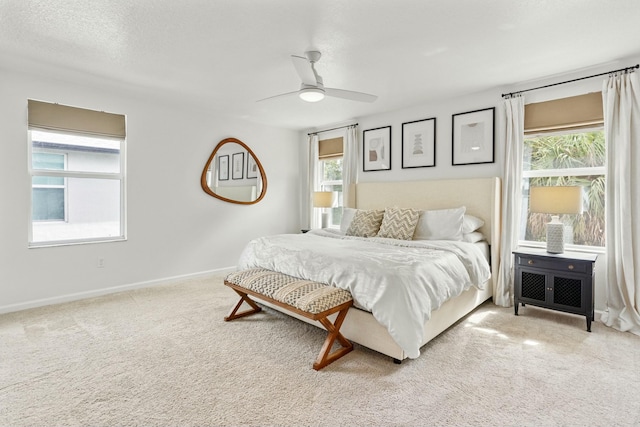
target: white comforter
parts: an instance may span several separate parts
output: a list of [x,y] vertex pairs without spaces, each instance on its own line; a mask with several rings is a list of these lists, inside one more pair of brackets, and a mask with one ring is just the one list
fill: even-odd
[[410,359],[420,355],[419,348],[423,338],[425,322],[430,318],[432,310],[439,308],[446,300],[458,295],[472,286],[482,289],[490,276],[489,266],[481,250],[469,243],[450,241],[404,241],[382,238],[367,238],[351,237],[327,230],[314,230],[304,234],[285,234],[259,238],[248,243],[239,260],[239,269],[260,267],[305,279],[329,284],[351,291],[356,306],[371,312],[377,321],[386,327],[393,338]]

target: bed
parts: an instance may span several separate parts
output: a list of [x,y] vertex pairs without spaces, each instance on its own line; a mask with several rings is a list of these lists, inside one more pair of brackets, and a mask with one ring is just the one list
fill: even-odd
[[[383,210],[390,207],[411,208],[428,211],[465,207],[465,214],[480,219],[483,223],[478,230],[486,241],[475,244],[455,242],[434,241],[402,242],[390,239],[368,239],[367,245],[378,245],[369,252],[385,252],[390,264],[381,265],[379,270],[397,271],[397,282],[407,282],[406,286],[394,288],[393,280],[385,279],[379,285],[383,296],[371,304],[357,286],[364,287],[378,274],[373,268],[369,275],[355,281],[350,271],[351,265],[362,265],[355,261],[340,262],[349,256],[348,250],[364,252],[370,249],[360,249],[362,237],[352,237],[325,230],[311,231],[308,236],[286,235],[256,239],[248,244],[239,262],[240,269],[257,266],[311,280],[323,281],[350,290],[359,304],[351,308],[342,326],[341,332],[347,339],[391,357],[396,361],[418,357],[422,346],[469,313],[493,295],[493,272],[497,272],[499,260],[500,200],[500,180],[496,178],[364,183],[355,185],[351,192],[355,208],[364,211]],[[409,300],[408,304],[414,306],[412,299],[415,294],[413,290],[398,295],[398,289],[415,288],[411,282],[424,282],[423,277],[407,278],[397,260],[408,251],[410,259],[421,257],[422,246],[442,257],[460,253],[465,256],[476,257],[484,251],[486,267],[474,267],[473,273],[468,269],[470,280],[482,282],[451,292],[456,296],[433,305],[435,309],[410,317],[401,309],[391,316],[387,314],[397,301]],[[330,240],[340,240],[341,249],[336,249],[336,259],[322,266],[321,262],[331,254]],[[464,280],[451,270],[451,278],[436,276],[431,281],[450,281],[453,285]],[[422,269],[421,274],[431,274],[428,270],[450,270],[436,266]],[[287,314],[309,323],[317,324],[285,310]],[[281,245],[279,252],[269,253],[270,246]],[[388,303],[383,298],[396,298],[396,302]],[[283,311],[279,306],[264,303],[272,308]],[[384,313],[376,307],[387,306]],[[294,258],[304,262],[289,262]],[[423,319],[418,326],[415,319]],[[323,277],[301,277],[315,275]],[[288,254],[280,257],[282,251]],[[279,257],[283,262],[276,262]]]

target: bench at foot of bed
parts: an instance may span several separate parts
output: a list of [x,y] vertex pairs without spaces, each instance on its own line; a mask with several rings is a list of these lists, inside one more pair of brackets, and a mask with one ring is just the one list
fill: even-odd
[[[321,323],[328,332],[327,337],[313,366],[314,370],[319,370],[353,350],[353,344],[340,333],[340,329],[349,309],[353,304],[353,299],[348,291],[317,282],[299,279],[294,277],[260,268],[256,268],[232,273],[225,279],[224,284],[232,288],[240,296],[240,300],[224,320],[229,321],[256,313],[262,310],[251,297],[261,299],[304,317]],[[239,313],[242,303],[246,303],[251,307]],[[339,313],[333,323],[327,317],[335,313]],[[336,339],[341,347],[331,352]]]

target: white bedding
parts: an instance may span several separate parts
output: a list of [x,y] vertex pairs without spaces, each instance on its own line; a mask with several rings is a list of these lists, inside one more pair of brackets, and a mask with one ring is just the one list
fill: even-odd
[[345,236],[338,231],[326,230],[313,230],[305,234],[287,234],[258,238],[248,243],[240,258],[238,267],[242,269],[260,267],[305,279],[330,284],[350,291],[357,307],[370,311],[378,322],[387,328],[388,332],[409,358],[417,358],[424,333],[424,324],[430,317],[432,310],[436,310],[447,300],[458,295],[472,286],[482,289],[490,276],[490,268],[485,256],[475,244],[456,241],[404,241],[381,238],[365,238]]

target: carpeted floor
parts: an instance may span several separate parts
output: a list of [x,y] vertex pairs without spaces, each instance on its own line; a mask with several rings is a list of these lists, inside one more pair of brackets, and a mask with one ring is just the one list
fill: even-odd
[[317,373],[311,368],[326,332],[268,309],[257,315],[227,323],[222,320],[237,299],[218,277],[126,292],[88,300],[0,315],[0,426],[203,426],[207,425],[364,426],[486,425],[589,426],[640,425],[640,337],[615,331],[596,322],[591,333],[586,332],[584,318],[526,306],[517,318],[511,310],[487,303],[424,347],[420,357],[395,366],[389,358],[357,345],[354,351]]

